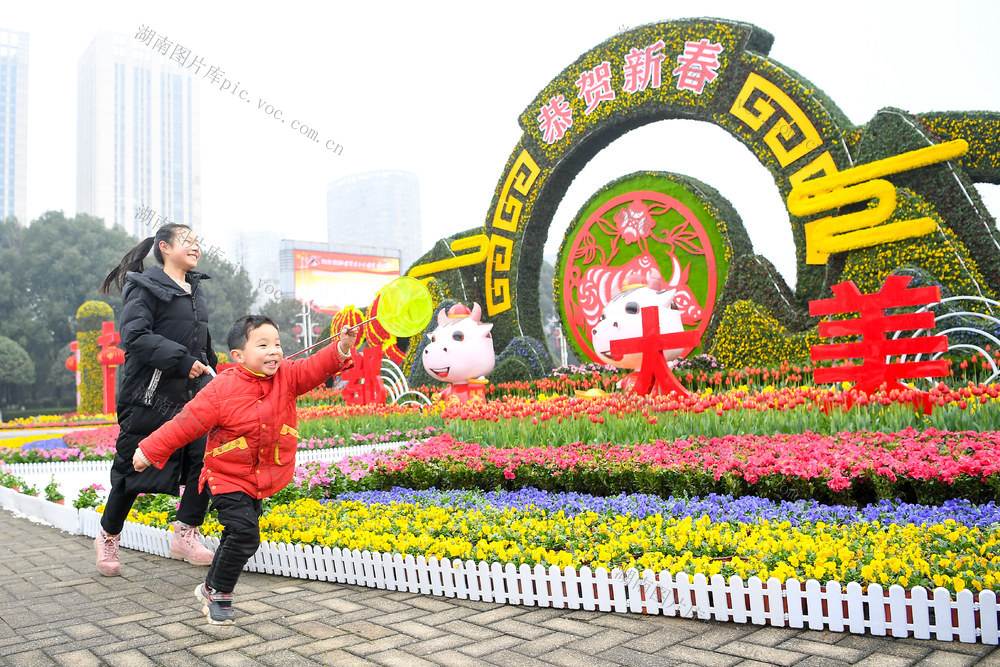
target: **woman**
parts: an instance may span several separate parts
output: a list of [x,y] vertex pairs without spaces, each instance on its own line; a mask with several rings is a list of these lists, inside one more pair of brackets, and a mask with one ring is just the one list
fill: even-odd
[[[131,466],[137,443],[175,415],[211,378],[218,360],[211,347],[206,300],[200,282],[210,277],[194,270],[201,255],[199,246],[187,225],[169,223],[159,228],[154,237],[147,238],[132,249],[102,282],[101,291],[108,294],[113,286],[122,293],[123,304],[119,327],[125,358],[116,406],[120,429],[111,476],[111,487],[95,545],[98,571],[105,576],[120,576],[119,544],[121,529],[139,493],[168,493],[176,496],[184,484],[169,555],[199,565],[210,565],[214,554],[198,541],[209,499],[208,491],[198,493],[198,481],[204,456],[205,437],[195,440],[177,451],[162,470],[151,468],[139,473]],[[143,260],[151,249],[158,264],[143,270]]]

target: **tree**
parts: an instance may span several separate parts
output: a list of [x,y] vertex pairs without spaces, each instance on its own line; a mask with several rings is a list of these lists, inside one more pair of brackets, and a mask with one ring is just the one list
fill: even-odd
[[278,326],[283,351],[286,356],[298,352],[304,348],[304,337],[300,337],[300,342],[296,342],[293,328],[301,311],[301,303],[290,297],[285,297],[279,300],[272,299],[266,302],[260,309],[260,314],[271,318]]
[[75,374],[66,367],[66,360],[73,354],[68,343],[59,349],[48,376],[48,394],[52,399],[52,404],[63,407],[75,405],[75,393],[76,389]]
[[[283,349],[285,356],[301,351],[305,346],[305,334],[300,336],[299,341],[295,340],[293,329],[296,325],[302,326],[301,321],[302,303],[290,297],[286,297],[279,300],[268,300],[260,310],[260,313],[269,317],[278,324]],[[321,329],[320,337],[325,337],[332,319],[329,315],[316,311],[311,311],[311,322],[314,327],[318,325]],[[313,335],[313,341],[317,342],[322,339]]]
[[30,305],[30,289],[23,279],[22,266],[23,262],[21,245],[25,230],[11,217],[0,223],[0,336],[7,336],[30,353],[51,344],[52,334],[45,325],[36,315]]
[[0,225],[0,325],[0,334],[10,337],[27,351],[36,368],[35,382],[30,392],[33,398],[50,395],[48,380],[59,348],[75,339],[75,313],[80,304],[88,300],[101,300],[119,308],[116,297],[97,293],[101,281],[137,241],[120,230],[108,230],[101,220],[82,214],[68,220],[61,211],[49,211],[33,221],[29,227],[22,228],[8,220]]
[[229,354],[229,349],[226,340],[230,328],[237,318],[251,313],[251,306],[257,295],[257,291],[253,287],[248,273],[242,265],[234,265],[226,261],[203,254],[197,269],[211,277],[202,283],[208,303],[209,315],[209,328],[212,339],[213,350]]
[[[66,359],[58,350],[75,339],[75,312],[88,299],[108,302],[118,315],[121,310],[121,300],[118,294],[102,295],[97,291],[104,278],[139,241],[118,229],[107,229],[101,220],[82,214],[68,220],[62,212],[49,211],[24,228],[11,218],[0,222],[0,336],[7,336],[26,350],[36,369],[34,386],[28,392],[34,400],[64,396],[65,388],[57,389],[50,380]],[[235,318],[249,312],[254,295],[246,270],[203,255],[198,268],[213,277],[204,283],[209,305],[210,331],[217,351],[226,351],[225,335]],[[151,255],[144,261],[147,267],[156,262]]]
[[35,381],[35,367],[28,353],[19,345],[9,338],[0,335],[0,403],[10,406],[15,402],[20,403],[23,398],[22,393],[23,387],[30,385]]

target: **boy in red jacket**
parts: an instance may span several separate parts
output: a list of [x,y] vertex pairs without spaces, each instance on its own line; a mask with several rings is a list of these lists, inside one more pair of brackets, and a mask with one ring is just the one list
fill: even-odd
[[139,443],[132,462],[138,472],[151,465],[161,469],[176,449],[208,433],[204,465],[199,481],[199,492],[207,485],[211,494],[211,509],[218,510],[218,519],[224,529],[205,582],[194,591],[210,624],[233,625],[232,594],[242,569],[260,545],[259,519],[262,513],[262,499],[282,490],[293,478],[297,445],[295,398],[323,383],[328,378],[352,366],[350,352],[357,339],[357,330],[343,327],[338,345],[329,345],[309,358],[282,363],[282,353],[277,325],[267,316],[249,315],[236,320],[226,339],[237,366],[222,372],[200,391],[177,415]]

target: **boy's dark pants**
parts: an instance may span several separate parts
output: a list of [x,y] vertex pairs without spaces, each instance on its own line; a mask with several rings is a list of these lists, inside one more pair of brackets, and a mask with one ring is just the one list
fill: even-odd
[[212,496],[210,510],[218,510],[218,520],[224,528],[220,539],[220,543],[206,577],[206,585],[219,592],[229,593],[233,591],[244,566],[257,550],[260,544],[260,534],[259,521],[262,514],[262,501],[242,492],[233,492]]

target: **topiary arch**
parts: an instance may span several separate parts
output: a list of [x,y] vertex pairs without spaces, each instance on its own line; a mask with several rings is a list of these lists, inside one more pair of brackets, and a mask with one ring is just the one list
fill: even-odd
[[[720,126],[745,145],[770,172],[785,202],[796,186],[801,189],[799,216],[791,217],[798,269],[794,296],[768,262],[750,254],[734,257],[709,330],[710,336],[727,306],[748,298],[765,305],[774,317],[794,331],[812,325],[803,308],[808,300],[817,298],[872,246],[912,245],[919,226],[921,244],[938,244],[963,267],[956,276],[947,275],[949,265],[925,267],[942,282],[950,281],[992,295],[1000,284],[1000,247],[995,222],[975,193],[974,182],[1000,183],[1000,112],[929,113],[915,116],[896,109],[883,109],[864,127],[853,126],[835,104],[803,77],[767,57],[774,37],[753,24],[701,17],[646,25],[618,34],[583,54],[545,87],[518,118],[524,132],[502,172],[483,228],[441,242],[414,267],[437,280],[446,284],[452,298],[483,303],[498,349],[520,336],[544,340],[537,289],[544,245],[554,214],[573,179],[595,155],[628,131],[662,119],[692,119]],[[802,213],[826,192],[807,192],[807,180],[840,175],[850,184],[887,182],[881,191]],[[820,242],[820,228],[830,237],[843,214],[878,200],[878,220],[869,212],[861,231]],[[933,150],[916,158],[907,152],[928,147]],[[842,184],[829,186],[839,195],[851,190]],[[870,164],[868,172],[851,168]]]

